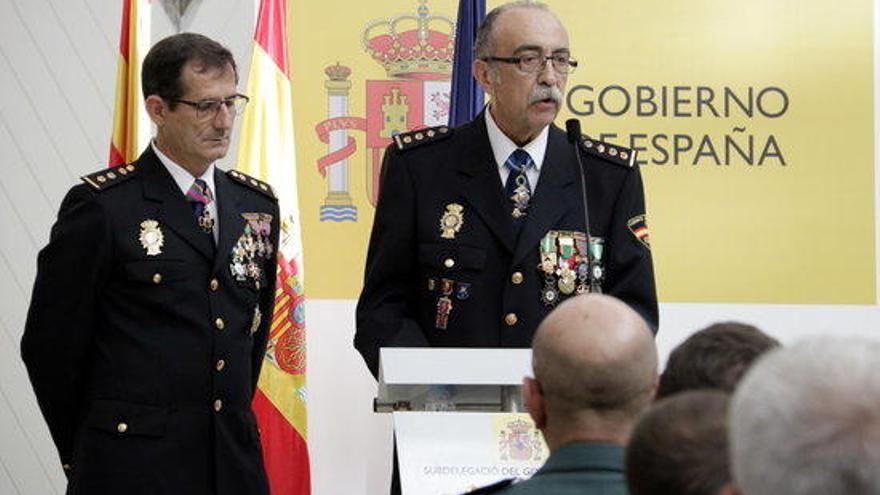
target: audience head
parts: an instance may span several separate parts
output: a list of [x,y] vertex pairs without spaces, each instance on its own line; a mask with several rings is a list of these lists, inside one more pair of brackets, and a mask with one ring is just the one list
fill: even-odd
[[660,379],[657,395],[658,400],[682,391],[706,388],[717,389],[732,392],[738,382],[755,359],[767,351],[780,345],[778,341],[753,326],[735,322],[723,322],[714,324],[692,335],[672,351]]
[[526,378],[524,382],[524,397],[527,408],[544,435],[551,449],[572,441],[604,441],[623,444],[628,436],[634,418],[652,400],[657,378],[657,353],[652,334],[642,318],[623,302],[608,296],[586,294],[569,299],[551,312],[538,328],[533,341],[533,359],[534,379]]
[[684,392],[658,401],[641,416],[635,426],[626,451],[626,474],[630,495],[732,495],[736,493],[732,485],[729,468],[728,433],[727,422],[728,418],[729,394],[716,390],[695,390]]
[[805,341],[790,347],[774,350],[760,360],[745,376],[732,399],[730,429],[732,469],[735,482],[744,495],[864,495],[880,493],[880,371],[880,342],[859,338],[832,338],[825,337]]

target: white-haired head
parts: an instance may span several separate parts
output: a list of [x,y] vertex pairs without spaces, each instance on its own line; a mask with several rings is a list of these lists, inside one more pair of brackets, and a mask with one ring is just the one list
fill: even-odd
[[861,338],[833,338],[825,337],[805,341],[789,347],[771,351],[748,372],[735,393],[732,404],[730,437],[733,478],[744,495],[864,495],[880,493],[880,342]]

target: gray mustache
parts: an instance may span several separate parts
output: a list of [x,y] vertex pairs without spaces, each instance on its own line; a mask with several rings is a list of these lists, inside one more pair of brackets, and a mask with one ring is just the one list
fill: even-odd
[[531,104],[548,98],[554,100],[557,104],[561,104],[563,97],[561,90],[556,86],[538,86],[532,90],[529,95],[529,104]]

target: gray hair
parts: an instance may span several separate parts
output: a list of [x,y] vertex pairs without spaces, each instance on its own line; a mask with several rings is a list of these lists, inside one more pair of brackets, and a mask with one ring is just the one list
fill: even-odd
[[498,17],[505,12],[518,8],[532,8],[550,12],[549,8],[546,4],[532,0],[518,0],[500,5],[489,12],[481,23],[476,32],[474,48],[474,58],[477,59],[492,55],[493,48],[492,43],[492,32]]
[[733,398],[730,433],[733,477],[742,492],[748,495],[863,495],[880,493],[880,371],[880,342],[861,338],[833,338],[824,337],[805,341],[791,347],[771,351],[746,374]]

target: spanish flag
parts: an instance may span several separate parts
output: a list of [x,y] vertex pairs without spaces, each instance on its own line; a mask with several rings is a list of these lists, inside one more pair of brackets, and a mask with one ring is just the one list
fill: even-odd
[[299,216],[292,108],[292,97],[287,54],[286,30],[287,0],[261,0],[256,26],[250,71],[246,93],[252,99],[243,116],[238,158],[238,170],[270,183],[278,196],[281,218],[280,242],[277,251],[278,272],[274,311],[267,349],[253,406],[261,431],[264,457],[272,495],[297,495],[310,493],[310,476],[306,426],[305,333],[302,250]]
[[136,159],[148,142],[149,136],[149,121],[145,112],[140,80],[141,64],[145,46],[148,42],[150,31],[149,21],[150,15],[148,0],[123,0],[123,6],[116,80],[116,95],[109,161],[111,167],[130,162]]

